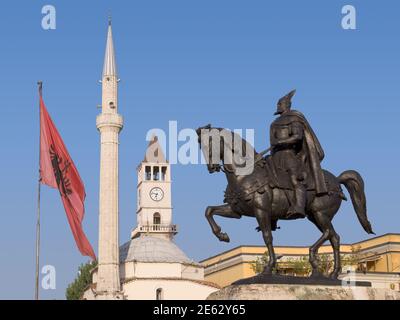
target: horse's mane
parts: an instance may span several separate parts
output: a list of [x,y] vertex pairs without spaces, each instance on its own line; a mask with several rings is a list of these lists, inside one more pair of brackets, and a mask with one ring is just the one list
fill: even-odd
[[[234,139],[239,139],[242,141],[241,145],[242,149],[240,151],[239,156],[244,157],[249,154],[252,154],[253,156],[257,155],[257,153],[253,146],[239,134],[235,132],[225,128],[210,128],[210,130],[215,129],[219,131],[220,131],[224,130],[229,132],[232,134],[232,138],[231,142],[234,143],[234,141],[239,141]],[[234,150],[234,146],[230,144],[230,146],[234,153],[238,153],[239,150]],[[221,148],[225,147],[224,146],[223,143],[229,143],[229,141],[225,141],[223,138],[221,142],[222,143]]]

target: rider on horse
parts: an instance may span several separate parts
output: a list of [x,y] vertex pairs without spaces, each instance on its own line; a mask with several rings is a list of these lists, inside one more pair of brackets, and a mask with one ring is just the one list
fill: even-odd
[[296,215],[300,217],[305,217],[306,197],[307,185],[306,187],[307,175],[310,172],[317,196],[325,195],[328,191],[320,164],[324,157],[324,152],[314,132],[303,114],[295,110],[291,110],[291,99],[295,93],[295,89],[278,101],[276,115],[280,116],[272,122],[270,129],[270,134],[271,154],[274,165],[278,172],[285,172],[290,177],[290,181],[294,190],[295,203],[291,205],[288,211],[288,215]]

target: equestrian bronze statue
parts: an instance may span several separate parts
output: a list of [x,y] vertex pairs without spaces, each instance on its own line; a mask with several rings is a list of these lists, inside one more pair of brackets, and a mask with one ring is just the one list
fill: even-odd
[[[197,129],[199,143],[207,163],[209,173],[224,171],[228,182],[223,205],[206,207],[205,215],[215,236],[221,241],[229,242],[229,237],[214,220],[214,215],[238,219],[244,216],[255,217],[258,224],[257,230],[261,232],[268,251],[269,259],[261,275],[271,275],[276,266],[276,257],[274,253],[272,231],[276,230],[278,220],[290,220],[306,218],[316,225],[323,235],[309,249],[309,259],[312,269],[311,277],[324,278],[318,270],[317,252],[320,247],[328,239],[333,249],[334,263],[333,270],[329,277],[336,280],[341,270],[340,253],[340,238],[331,223],[343,200],[347,200],[342,190],[341,184],[345,186],[350,195],[359,222],[367,233],[373,234],[372,228],[367,216],[363,179],[358,172],[351,170],[345,171],[337,177],[328,171],[322,169],[320,164],[324,157],[324,152],[313,130],[303,114],[295,110],[291,110],[291,100],[295,92],[293,91],[279,100],[276,113],[277,117],[270,126],[270,149],[258,154],[251,145],[237,134],[222,128],[214,128],[209,125]],[[271,154],[265,155],[269,150]]]

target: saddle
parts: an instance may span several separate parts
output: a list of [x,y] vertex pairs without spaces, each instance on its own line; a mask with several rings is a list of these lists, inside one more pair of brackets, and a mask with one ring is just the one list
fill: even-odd
[[[289,190],[293,191],[293,186],[288,172],[276,166],[275,165],[271,156],[269,155],[257,162],[257,165],[265,169],[265,174],[266,180],[271,188],[276,188]],[[329,172],[323,169],[324,179],[327,186],[327,190],[332,191],[341,192],[340,186],[338,189],[338,184],[331,183],[336,180],[331,178],[336,178]],[[305,179],[304,183],[307,191],[315,191],[315,183],[310,170],[306,170]]]
[[[268,181],[271,188],[277,188],[282,189],[293,190],[293,186],[288,172],[276,166],[273,160],[272,156],[268,155],[259,161],[257,164],[265,169],[265,173]],[[310,171],[308,169],[305,173],[305,181],[303,181],[304,185],[306,186],[307,190],[315,190],[315,184]]]
[[[270,155],[257,159],[255,164],[265,175],[255,175],[251,185],[243,186],[236,190],[230,188],[229,183],[225,191],[224,202],[229,204],[233,204],[237,205],[240,201],[250,201],[252,198],[252,194],[256,192],[261,193],[265,192],[265,187],[268,186],[273,189],[275,188],[284,190],[293,191],[294,189],[288,172],[276,167]],[[328,191],[335,193],[339,193],[343,199],[346,199],[339,184],[334,182],[338,179],[328,171],[323,170],[324,178]],[[311,172],[306,172],[305,186],[307,191],[315,191],[315,184],[312,177]],[[291,199],[293,195],[291,191],[289,195]],[[289,200],[293,202],[293,199]]]

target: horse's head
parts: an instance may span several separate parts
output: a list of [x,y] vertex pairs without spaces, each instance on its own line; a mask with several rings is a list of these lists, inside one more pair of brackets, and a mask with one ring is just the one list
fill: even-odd
[[198,142],[205,158],[207,166],[209,173],[220,172],[221,168],[220,162],[222,158],[221,155],[221,148],[217,149],[213,143],[213,139],[215,141],[212,136],[213,132],[219,134],[220,129],[211,127],[211,124],[205,125],[207,126],[199,127],[196,131],[198,138]]
[[253,170],[255,150],[249,143],[238,134],[229,130],[221,128],[215,128],[210,124],[200,127],[196,130],[198,137],[198,141],[202,150],[210,174],[211,173],[222,171],[239,175],[251,174]]

